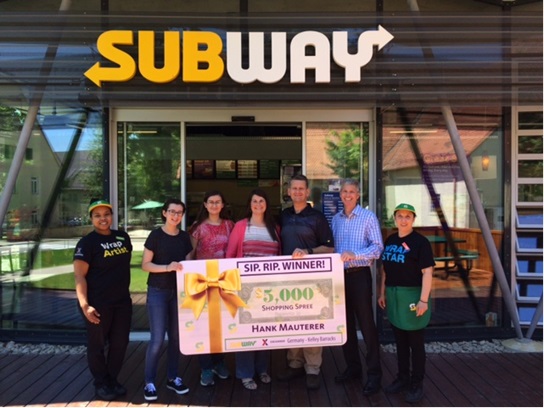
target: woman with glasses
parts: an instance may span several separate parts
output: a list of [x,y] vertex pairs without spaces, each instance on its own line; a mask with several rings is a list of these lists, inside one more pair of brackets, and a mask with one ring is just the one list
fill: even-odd
[[157,389],[155,383],[160,353],[166,332],[168,336],[167,361],[167,380],[166,387],[180,395],[190,391],[177,374],[180,353],[179,342],[176,272],[181,272],[183,268],[180,262],[185,260],[192,250],[191,240],[188,233],[179,229],[181,221],[186,209],[185,204],[177,198],[170,198],[163,204],[161,216],[164,224],[151,232],[145,242],[142,263],[142,269],[148,273],[147,308],[151,336],[146,353],[144,398],[148,401],[157,400]]
[[[229,219],[226,207],[226,202],[222,193],[218,191],[210,191],[205,194],[203,202],[196,219],[189,231],[193,247],[193,251],[192,259],[196,260],[211,259],[220,259],[225,258],[229,236],[235,224]],[[224,363],[224,354],[218,353],[216,354],[205,354],[199,355],[199,360],[201,368],[201,377],[200,382],[202,386],[210,386],[214,385],[214,375],[216,375],[221,379],[227,379],[230,374]]]
[[[279,229],[270,210],[269,200],[266,193],[260,189],[255,189],[249,194],[245,217],[237,222],[230,237],[227,252],[227,258],[242,257],[263,257],[279,255],[281,248],[279,236]],[[264,350],[262,351],[251,351],[239,352],[235,353],[236,365],[236,377],[240,379],[245,388],[251,390],[257,389],[257,384],[254,379],[256,373],[262,383],[267,384],[272,382],[268,371],[270,356],[270,351]]]

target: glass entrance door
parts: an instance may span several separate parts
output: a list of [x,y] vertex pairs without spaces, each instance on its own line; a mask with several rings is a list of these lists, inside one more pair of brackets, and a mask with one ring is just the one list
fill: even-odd
[[[369,169],[370,111],[298,111],[294,110],[238,111],[208,110],[204,111],[144,110],[119,110],[113,112],[115,139],[110,140],[112,146],[111,199],[118,204],[118,227],[129,231],[134,247],[131,290],[134,303],[133,331],[148,332],[147,315],[145,311],[146,274],[141,271],[141,259],[145,240],[152,229],[161,225],[160,212],[163,202],[170,197],[180,197],[187,205],[187,213],[181,226],[186,229],[193,221],[206,191],[220,190],[228,201],[231,216],[235,221],[243,217],[249,192],[256,187],[264,189],[269,195],[276,216],[290,203],[286,188],[290,178],[298,172],[308,176],[312,192],[311,203],[320,210],[333,215],[333,211],[324,204],[330,202],[329,194],[335,194],[342,178],[349,177],[359,179],[362,187],[362,204],[373,206],[373,186],[369,185]],[[237,122],[236,117],[251,118],[251,121]]]
[[187,217],[187,225],[191,225],[207,191],[216,190],[222,192],[227,201],[230,214],[235,221],[244,217],[248,195],[254,188],[264,189],[270,200],[273,214],[278,217],[282,206],[281,170],[292,163],[298,163],[301,172],[302,154],[302,123],[187,123],[186,128],[186,185],[188,212]]
[[181,170],[181,146],[180,123],[156,122],[120,122],[117,126],[118,165],[119,227],[135,234],[143,234],[161,223],[160,208],[165,200],[170,197],[179,197],[182,189]]

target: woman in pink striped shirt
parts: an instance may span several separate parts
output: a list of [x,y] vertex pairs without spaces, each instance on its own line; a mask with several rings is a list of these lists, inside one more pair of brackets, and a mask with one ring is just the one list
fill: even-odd
[[[266,192],[260,189],[254,189],[249,195],[246,214],[244,218],[237,222],[230,236],[226,254],[226,258],[255,257],[265,257],[279,255],[281,250],[279,228],[270,211],[269,201]],[[262,383],[270,383],[271,379],[268,373],[270,351],[245,351],[236,353],[236,374],[246,389],[254,390],[258,387],[253,377],[257,374]]]

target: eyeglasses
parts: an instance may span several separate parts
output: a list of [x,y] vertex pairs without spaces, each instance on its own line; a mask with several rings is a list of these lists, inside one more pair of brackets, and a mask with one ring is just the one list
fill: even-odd
[[221,205],[222,203],[222,201],[208,201],[207,204],[210,205]]
[[182,211],[177,211],[170,209],[166,211],[168,212],[166,213],[168,213],[173,216],[183,216],[184,212]]

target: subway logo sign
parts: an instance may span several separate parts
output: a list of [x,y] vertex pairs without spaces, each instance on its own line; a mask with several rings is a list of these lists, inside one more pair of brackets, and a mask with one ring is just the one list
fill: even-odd
[[[212,31],[163,31],[164,56],[160,61],[156,61],[155,31],[112,30],[104,32],[98,37],[97,46],[98,52],[108,63],[97,62],[84,73],[87,78],[99,87],[108,82],[129,82],[139,73],[145,80],[155,84],[163,84],[178,81],[185,83],[211,83],[216,82],[227,76],[236,83],[243,84],[258,82],[266,84],[275,84],[289,75],[289,82],[295,84],[306,84],[306,70],[315,71],[315,83],[330,83],[332,62],[344,70],[344,82],[349,83],[361,82],[361,68],[370,62],[374,54],[374,46],[379,51],[395,37],[379,24],[378,29],[364,31],[358,37],[356,53],[349,53],[348,48],[348,31],[333,31],[331,40],[323,33],[316,31],[306,31],[298,33],[288,42],[286,32],[269,32],[269,41],[265,42],[265,32],[248,32],[248,66],[244,68],[242,58],[242,32],[226,32],[225,45],[221,36]],[[137,54],[136,59],[125,49],[134,45],[137,38]],[[270,62],[265,64],[265,50],[270,54]],[[312,52],[306,53],[311,46]]]

